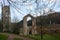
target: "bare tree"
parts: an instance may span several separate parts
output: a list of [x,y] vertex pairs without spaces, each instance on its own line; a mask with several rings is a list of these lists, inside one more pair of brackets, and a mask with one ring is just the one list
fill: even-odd
[[[51,11],[51,8],[53,10],[56,4],[56,0],[39,0],[41,1],[37,0],[36,1],[37,4],[36,13],[38,12],[43,15],[46,14],[46,7],[47,8],[49,8],[49,10],[47,10],[47,11]],[[41,22],[40,26],[41,24],[41,39],[43,39],[43,30],[42,26],[43,24]],[[38,11],[37,12],[37,10],[38,10]],[[40,18],[40,20],[41,20],[41,19]]]
[[[36,14],[38,13],[43,15],[48,14],[46,12],[47,7],[48,9],[52,9],[53,10],[56,4],[57,0],[34,0],[34,3],[36,3],[36,7],[34,11]],[[29,3],[31,3],[32,6],[33,3],[31,3],[33,0],[20,0],[20,1],[17,0],[17,1],[7,0],[11,6],[13,6],[13,8],[17,9],[18,10],[19,9],[21,14],[21,9],[19,7],[17,7],[17,4],[19,4],[20,6],[24,6],[24,7],[27,6],[28,3],[28,6],[30,6]],[[43,31],[41,30],[41,39],[43,39]],[[17,19],[15,18],[14,21],[17,22]],[[42,29],[42,26],[43,24],[40,24],[41,25],[41,29]],[[31,9],[30,9],[31,12]],[[14,4],[12,5],[12,4]],[[14,6],[13,5],[14,5]],[[49,11],[49,10],[48,10]]]
[[[48,14],[46,13],[47,10],[46,9],[48,8],[49,9],[48,11],[50,11],[51,8],[53,10],[55,6],[57,0],[34,0],[34,3],[36,3],[36,7],[34,11],[35,11],[36,15],[37,16],[37,13],[41,15],[42,14],[42,15]],[[28,3],[28,6],[30,6],[30,4],[29,3],[31,3],[32,6],[32,3],[31,2],[32,0],[22,0],[20,2],[19,1],[17,2],[17,1],[16,2],[13,2],[13,1],[9,1],[11,6],[11,2],[12,2],[12,4],[16,6],[15,4],[19,4],[23,6],[27,6]],[[41,39],[43,39],[43,31],[41,30]],[[42,29],[42,26],[43,24],[41,23],[40,25],[41,25],[41,29]],[[30,10],[30,12],[33,10],[29,9]],[[18,7],[14,7],[18,9]],[[19,3],[18,3],[19,2]],[[20,9],[20,8],[19,8]],[[16,21],[16,20],[15,20]]]

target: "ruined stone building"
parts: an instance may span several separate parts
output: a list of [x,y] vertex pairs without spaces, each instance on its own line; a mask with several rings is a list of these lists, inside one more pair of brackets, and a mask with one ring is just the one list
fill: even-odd
[[[23,21],[23,25],[20,29],[20,34],[25,35],[31,35],[29,34],[33,35],[37,33],[36,28],[36,22],[35,17],[31,16],[33,15],[27,14],[29,15],[24,16]],[[31,17],[32,23],[31,24],[33,25],[29,26],[28,27],[27,18],[29,17]],[[21,31],[22,31],[22,32],[21,33]]]
[[10,6],[2,6],[2,28],[3,32],[6,31],[10,31],[11,21],[10,9]]
[[[23,26],[22,26],[22,30],[21,30],[20,26],[18,27],[18,25],[15,27],[15,29],[13,28],[14,26],[11,25],[11,15],[10,15],[11,13],[10,13],[10,6],[2,6],[2,30],[3,32],[7,32],[7,31],[10,32],[15,30],[17,32],[18,29],[19,29],[19,31],[22,31],[23,33],[22,33],[23,35],[36,34],[36,21],[35,18],[33,16],[29,14],[27,15],[23,18]],[[27,17],[31,17],[32,20],[32,25],[30,29],[27,25]],[[13,30],[10,29],[13,29]],[[21,32],[20,33],[21,34]],[[11,27],[12,27],[12,28]]]
[[[33,16],[29,14],[27,15],[23,18],[23,31],[24,35],[25,35],[34,34],[32,35],[36,34],[36,22],[35,17],[33,17]],[[32,22],[32,26],[29,28],[27,25],[27,17],[31,17]]]
[[[43,24],[43,26],[47,26],[45,28],[43,27],[43,30],[44,32],[49,32],[49,33],[53,31],[50,30],[55,29],[53,30],[54,32],[56,32],[56,30],[58,30],[58,32],[60,32],[60,26],[57,27],[57,26],[55,27],[55,26],[53,27],[53,26],[50,27],[47,27],[50,26],[50,23],[49,22],[50,22],[50,19],[52,19],[52,25],[53,25],[53,23],[56,23],[55,25],[56,25],[57,23],[59,23],[59,25],[60,25],[60,20],[59,19],[60,18],[60,15],[58,16],[58,15],[55,15],[55,16],[53,15],[51,16],[51,18],[50,18],[50,16],[47,15],[47,16],[39,16],[39,17],[36,17],[36,18],[29,14],[23,17],[23,21],[22,22],[21,21],[17,23],[15,23],[14,24],[12,23],[12,25],[11,25],[11,13],[10,13],[10,6],[2,6],[2,30],[3,32],[7,32],[8,30],[10,32],[12,31],[13,32],[13,31],[20,34],[21,35],[22,34],[22,35],[30,35],[31,34],[31,35],[37,34],[39,32],[42,30],[40,29],[41,24]],[[28,17],[31,17],[31,20],[33,20],[31,21],[32,22],[31,24],[32,24],[31,26],[28,26],[27,19]],[[58,20],[59,22],[56,21],[56,18],[58,18]],[[53,19],[53,18],[55,18]],[[46,21],[46,20],[48,20]],[[37,29],[37,28],[39,28]],[[12,29],[12,30],[11,30]],[[39,29],[39,30],[38,29]],[[59,30],[58,29],[59,29]]]

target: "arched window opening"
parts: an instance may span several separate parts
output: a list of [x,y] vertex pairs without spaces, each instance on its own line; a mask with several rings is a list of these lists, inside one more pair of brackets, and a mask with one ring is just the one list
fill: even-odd
[[31,30],[32,26],[32,21],[31,17],[27,17],[27,27],[28,25],[29,34],[32,34]]
[[27,17],[27,26],[32,26],[32,22],[31,17]]

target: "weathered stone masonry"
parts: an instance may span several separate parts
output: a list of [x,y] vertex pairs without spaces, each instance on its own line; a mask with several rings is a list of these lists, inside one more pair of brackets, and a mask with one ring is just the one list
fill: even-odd
[[25,35],[29,35],[29,33],[27,23],[27,17],[31,17],[32,21],[32,26],[31,33],[32,35],[36,34],[36,21],[34,17],[29,14],[27,15],[23,18],[23,34]]
[[3,32],[8,31],[10,31],[11,21],[10,9],[10,6],[2,6],[2,26],[3,30],[2,28]]

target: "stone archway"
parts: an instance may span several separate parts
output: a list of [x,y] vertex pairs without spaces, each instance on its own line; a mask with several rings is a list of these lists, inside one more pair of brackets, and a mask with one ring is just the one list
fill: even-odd
[[31,31],[31,34],[35,34],[36,30],[36,21],[34,17],[29,14],[27,15],[23,18],[23,33],[24,35],[28,35],[29,33],[27,23],[27,17],[31,17],[32,23],[32,27],[30,31]]

